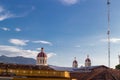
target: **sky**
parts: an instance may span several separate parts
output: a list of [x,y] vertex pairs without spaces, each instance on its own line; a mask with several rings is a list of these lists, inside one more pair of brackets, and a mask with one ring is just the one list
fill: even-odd
[[[48,64],[52,65],[68,67],[71,67],[75,56],[77,60],[79,67],[84,65],[87,56],[88,54],[90,58],[93,66],[98,65],[103,65],[108,66],[108,59],[107,38],[107,24],[108,26],[107,17],[107,0],[0,0],[0,51],[0,55],[5,55],[10,57],[17,56],[22,56],[36,59],[37,54],[40,52],[40,48],[44,46],[44,51],[48,56]],[[110,9],[110,26],[111,32],[110,36],[111,40],[111,67],[114,68],[118,63],[118,56],[120,53],[120,22],[119,24],[120,18],[120,9],[119,11],[120,0],[111,0]]]

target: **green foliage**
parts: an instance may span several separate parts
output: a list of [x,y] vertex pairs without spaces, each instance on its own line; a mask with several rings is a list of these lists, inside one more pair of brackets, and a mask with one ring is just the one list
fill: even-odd
[[116,69],[120,69],[120,64],[119,64],[115,66]]

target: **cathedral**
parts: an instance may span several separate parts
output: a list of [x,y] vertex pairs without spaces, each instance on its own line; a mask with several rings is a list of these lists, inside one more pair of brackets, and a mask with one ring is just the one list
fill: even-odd
[[[39,53],[38,54],[36,58],[36,65],[40,65],[47,66],[47,55],[44,51],[44,48],[41,48],[41,52]],[[87,58],[85,60],[85,67],[90,67],[91,65],[91,61],[89,57],[89,55],[87,55]],[[78,68],[78,61],[77,61],[75,56],[73,63],[72,64],[72,68]]]
[[[108,70],[111,70],[107,67],[103,65],[92,66],[91,60],[88,54],[85,60],[84,65],[85,66],[80,66],[79,68],[78,63],[78,62],[75,56],[74,59],[72,63],[72,67],[62,67],[51,65],[47,65],[47,54],[45,53],[43,48],[41,48],[41,52],[39,53],[38,54],[36,60],[36,65],[48,66],[53,69],[57,71],[68,71],[70,74],[70,78],[66,80],[119,80],[119,74],[118,76],[111,74],[112,73]],[[119,72],[113,70],[113,74],[114,72],[115,74]]]
[[61,67],[52,65],[48,65],[47,62],[47,55],[44,50],[44,48],[41,48],[41,51],[37,54],[36,59],[36,65],[26,65],[10,63],[0,63],[0,80],[4,80],[5,76],[7,79],[8,80],[120,80],[120,75],[117,73],[120,73],[120,71],[112,69],[109,68],[103,65],[91,66],[91,60],[88,54],[85,60],[85,65],[80,67],[78,66],[78,62],[76,58],[76,56],[74,59],[72,63],[72,67]]

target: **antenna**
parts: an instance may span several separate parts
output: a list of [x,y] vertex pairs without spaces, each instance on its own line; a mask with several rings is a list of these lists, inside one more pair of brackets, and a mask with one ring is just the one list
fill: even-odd
[[108,14],[107,13],[108,17],[108,29],[107,33],[108,37],[108,67],[110,67],[110,0],[107,0],[107,4]]
[[119,63],[120,65],[120,55],[118,55]]

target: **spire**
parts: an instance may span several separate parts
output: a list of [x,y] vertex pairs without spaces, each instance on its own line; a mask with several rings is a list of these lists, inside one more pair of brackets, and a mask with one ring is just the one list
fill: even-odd
[[76,57],[74,57],[74,60],[76,60]]
[[110,3],[110,0],[107,0],[107,5],[111,4]]
[[87,58],[89,58],[89,55],[87,55]]

